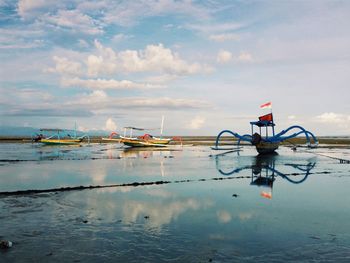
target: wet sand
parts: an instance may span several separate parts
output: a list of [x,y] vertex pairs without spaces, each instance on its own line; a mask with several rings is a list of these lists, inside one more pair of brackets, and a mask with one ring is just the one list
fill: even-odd
[[123,149],[117,144],[105,144],[93,143],[89,145],[53,147],[26,143],[2,143],[0,157],[0,192],[1,224],[0,239],[13,241],[13,247],[0,250],[0,262],[251,262],[284,261],[348,262],[350,258],[350,201],[348,191],[350,184],[350,165],[339,160],[350,160],[350,147],[337,148],[326,146],[316,149],[298,148],[296,152],[282,145],[276,155],[259,157],[253,147],[244,146],[241,151],[229,153],[211,150],[208,146],[175,147],[171,149],[154,150],[146,149]]

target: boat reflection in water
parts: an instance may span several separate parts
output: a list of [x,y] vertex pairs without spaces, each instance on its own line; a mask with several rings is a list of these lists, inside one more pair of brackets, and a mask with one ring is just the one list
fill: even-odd
[[[310,161],[305,164],[300,163],[300,160],[296,161],[291,161],[289,158],[288,162],[284,162],[283,159],[280,162],[278,153],[274,153],[266,155],[258,155],[252,158],[251,164],[244,165],[245,157],[238,156],[235,158],[243,158],[242,162],[238,163],[237,167],[228,171],[224,171],[223,167],[221,165],[220,159],[226,155],[218,155],[215,157],[216,165],[217,170],[222,174],[226,176],[230,176],[241,172],[245,170],[251,170],[251,181],[250,185],[254,185],[263,188],[260,194],[262,197],[270,199],[272,198],[272,194],[273,184],[275,180],[278,176],[286,180],[291,183],[295,184],[299,184],[303,182],[307,179],[309,175],[311,170],[315,167],[316,163],[315,161]],[[282,172],[281,170],[285,171],[287,172]]]
[[[130,147],[128,148],[123,148],[123,150],[118,152],[118,158],[124,159],[123,166],[124,169],[134,169],[139,166],[145,173],[147,169],[147,171],[154,174],[158,174],[157,170],[159,169],[161,177],[165,177],[166,175],[165,163],[168,161],[166,160],[178,157],[182,154],[181,148],[177,149],[172,149],[156,147],[155,148],[149,147]],[[145,162],[140,161],[140,159],[145,159],[149,160]]]

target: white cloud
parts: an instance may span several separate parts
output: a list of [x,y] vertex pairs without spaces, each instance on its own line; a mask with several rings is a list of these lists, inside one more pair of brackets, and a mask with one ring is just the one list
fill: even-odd
[[77,33],[83,33],[92,35],[100,34],[104,32],[98,24],[99,22],[95,20],[91,17],[87,15],[82,13],[78,10],[58,10],[58,12],[53,15],[48,13],[42,16],[38,19],[45,24],[50,24],[62,28],[66,28],[74,30]]
[[328,113],[324,113],[318,116],[316,116],[317,121],[324,123],[331,123],[329,124],[336,123],[340,123],[349,122],[350,120],[350,115],[339,114],[331,112],[326,112]]
[[31,17],[33,15],[42,9],[44,9],[55,3],[52,2],[54,1],[46,0],[20,0],[18,3],[17,7],[17,11],[19,15],[23,18]]
[[18,108],[18,105],[24,106],[40,104],[42,103],[47,104],[51,103],[54,99],[54,96],[48,92],[39,89],[29,88],[15,88],[11,89],[11,92],[8,92],[8,90],[4,88],[0,88],[0,92],[2,95],[0,99],[0,103],[16,105],[16,108]]
[[55,68],[49,68],[46,70],[44,71],[52,73],[58,73],[64,75],[68,74],[69,75],[75,75],[73,76],[81,75],[83,71],[82,69],[82,65],[78,62],[71,61],[68,59],[64,57],[62,57],[54,56],[53,59],[55,63],[56,63]]
[[83,126],[78,126],[78,131],[85,132],[89,132],[90,130],[90,129]]
[[28,101],[33,101],[33,97],[37,97],[44,101],[52,101],[54,97],[50,93],[37,89],[26,88],[24,89],[12,90],[14,91],[16,96],[18,96],[18,99],[20,99]]
[[207,102],[203,101],[187,99],[172,99],[167,97],[163,97],[161,98],[130,98],[120,99],[118,105],[122,107],[131,107],[136,108],[134,107],[143,108],[148,108],[153,109],[151,108],[178,109],[185,109],[194,108],[192,109],[199,108],[206,108],[210,106]]
[[88,42],[87,41],[83,39],[79,39],[78,42],[79,47],[84,48],[88,48],[90,46]]
[[122,67],[126,72],[135,72],[156,71],[165,72],[171,74],[179,74],[183,75],[199,73],[200,72],[206,70],[206,67],[202,66],[198,63],[189,63],[181,59],[178,54],[172,52],[172,50],[164,47],[161,43],[157,45],[148,45],[143,51],[129,50],[123,51],[118,54],[118,58],[120,59]]
[[127,40],[131,38],[133,38],[133,36],[131,35],[119,34],[117,34],[113,36],[111,40],[113,41],[111,42],[117,43]]
[[222,34],[218,34],[210,35],[209,38],[210,40],[218,42],[231,41],[236,41],[240,40],[240,36],[236,34],[229,33],[226,33]]
[[0,49],[30,49],[39,48],[43,46],[43,42],[38,41],[40,42],[35,41],[31,43],[26,43],[18,41],[16,42],[18,43],[11,43],[3,44],[5,43],[0,43]]
[[222,50],[218,52],[217,58],[217,62],[222,63],[226,63],[232,60],[232,53],[228,51],[224,50]]
[[127,80],[120,80],[122,81],[111,79],[90,79],[70,78],[63,78],[61,81],[61,85],[67,87],[82,87],[92,89],[145,89],[162,88],[162,86],[145,83],[138,83]]
[[170,14],[172,15],[177,14],[183,14],[187,17],[192,17],[201,20],[208,18],[211,10],[207,8],[201,6],[192,1],[184,1],[168,0],[164,1],[152,0],[147,1],[119,1],[115,3],[111,2],[107,11],[103,19],[105,23],[112,24],[116,24],[124,26],[129,26],[134,24],[145,17],[149,17]]
[[100,103],[100,104],[107,103],[109,99],[108,95],[103,91],[101,90],[96,90],[91,93],[86,95],[86,94],[79,96],[81,98],[75,101],[82,104],[88,104],[88,105]]
[[116,123],[111,119],[113,118],[108,118],[105,125],[104,130],[111,131],[116,131],[117,127]]
[[101,56],[89,55],[87,59],[86,66],[87,64],[87,76],[94,77],[95,77],[101,74],[103,75],[106,74],[111,74],[116,71],[117,67],[117,65],[113,62],[107,60],[107,61]]
[[198,116],[194,118],[190,123],[189,128],[192,129],[196,130],[202,128],[205,123],[205,120],[207,120],[203,117]]
[[46,42],[40,38],[44,35],[44,31],[31,28],[24,28],[18,29],[10,28],[0,28],[0,49],[26,49],[37,48],[42,47]]
[[174,24],[167,24],[162,27],[165,29],[170,29],[174,28]]
[[252,62],[253,60],[253,58],[251,54],[247,52],[241,52],[238,57],[238,61],[243,62]]
[[116,60],[116,53],[112,48],[103,46],[96,38],[94,41],[94,44],[99,53],[106,58],[108,58],[112,60]]
[[146,80],[148,82],[152,83],[156,83],[160,84],[169,83],[169,82],[174,80],[178,78],[178,76],[174,75],[165,74],[163,75],[147,77]]
[[167,72],[175,74],[192,74],[200,72],[203,68],[202,66],[197,63],[188,63],[180,58],[178,54],[174,53],[171,49],[165,48],[162,44],[154,45],[148,45],[145,49],[141,51],[131,50],[126,50],[121,52],[117,54],[110,48],[106,48],[101,45],[97,40],[96,42],[96,46],[104,55],[104,57],[108,57],[119,61],[115,61],[115,63],[118,63],[122,69],[126,72],[137,72],[156,71]]
[[100,90],[97,90],[89,94],[84,94],[77,96],[77,98],[71,101],[66,102],[62,107],[77,108],[82,109],[92,110],[119,109],[145,109],[158,111],[160,109],[181,110],[188,109],[192,109],[207,108],[211,105],[204,101],[185,99],[174,99],[166,97],[156,98],[129,97],[127,98],[116,98],[108,96],[105,92]]
[[102,0],[94,2],[95,1],[82,1],[79,3],[78,4],[76,8],[81,11],[89,13],[90,12],[96,12],[96,10],[101,11],[99,10],[107,11],[111,4],[106,1]]
[[337,130],[339,135],[340,134],[345,135],[349,135],[350,131],[350,115],[334,113],[335,112],[327,112],[315,117],[316,118],[316,122],[324,124],[326,128],[331,127]]
[[243,24],[235,23],[221,23],[219,24],[197,24],[187,25],[186,27],[193,30],[199,31],[203,33],[208,33],[225,32],[235,30],[237,30],[243,27],[244,26]]
[[[208,66],[197,63],[190,63],[180,58],[178,54],[160,44],[156,45],[149,45],[143,50],[127,50],[117,53],[111,48],[103,46],[99,41],[95,40],[94,42],[96,50],[96,54],[91,54],[86,57],[85,61],[79,61],[75,62],[68,59],[56,56],[53,58],[56,64],[55,69],[50,69],[46,72],[59,73],[63,75],[67,74],[74,75],[75,71],[77,76],[84,75],[90,77],[102,77],[111,76],[116,74],[146,72],[159,72],[164,73],[164,75],[172,76],[189,75],[199,73],[206,73],[211,72],[212,69]],[[132,82],[124,82],[121,84],[125,86],[130,86]],[[112,85],[116,86],[116,82]],[[83,69],[82,65],[86,66]]]

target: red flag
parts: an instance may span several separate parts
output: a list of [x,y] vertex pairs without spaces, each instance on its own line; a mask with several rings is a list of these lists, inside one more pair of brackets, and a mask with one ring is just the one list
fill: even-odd
[[259,120],[262,121],[273,121],[273,117],[272,113],[270,113],[259,117]]
[[267,103],[261,105],[260,108],[262,109],[267,108],[271,108],[272,107],[272,103],[271,102],[267,102]]

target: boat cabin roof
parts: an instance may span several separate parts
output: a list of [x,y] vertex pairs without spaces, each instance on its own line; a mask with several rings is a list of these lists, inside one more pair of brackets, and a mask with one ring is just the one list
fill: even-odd
[[44,131],[59,132],[64,131],[66,130],[55,128],[41,128],[40,131]]
[[127,127],[122,127],[125,129],[129,129],[141,131],[150,130],[158,130],[158,128],[141,128],[129,126]]
[[141,128],[140,128],[128,126],[129,127],[124,127],[124,129],[130,129],[143,131],[145,129]]
[[254,125],[260,127],[266,127],[270,126],[272,127],[276,125],[271,121],[263,121],[265,120],[261,121],[260,120],[258,121],[250,122],[251,125]]
[[273,121],[273,115],[274,114],[270,113],[259,117],[258,119],[259,119],[258,121],[250,122],[251,125],[255,125],[259,127],[266,127],[271,126],[271,127],[275,126],[274,122]]

